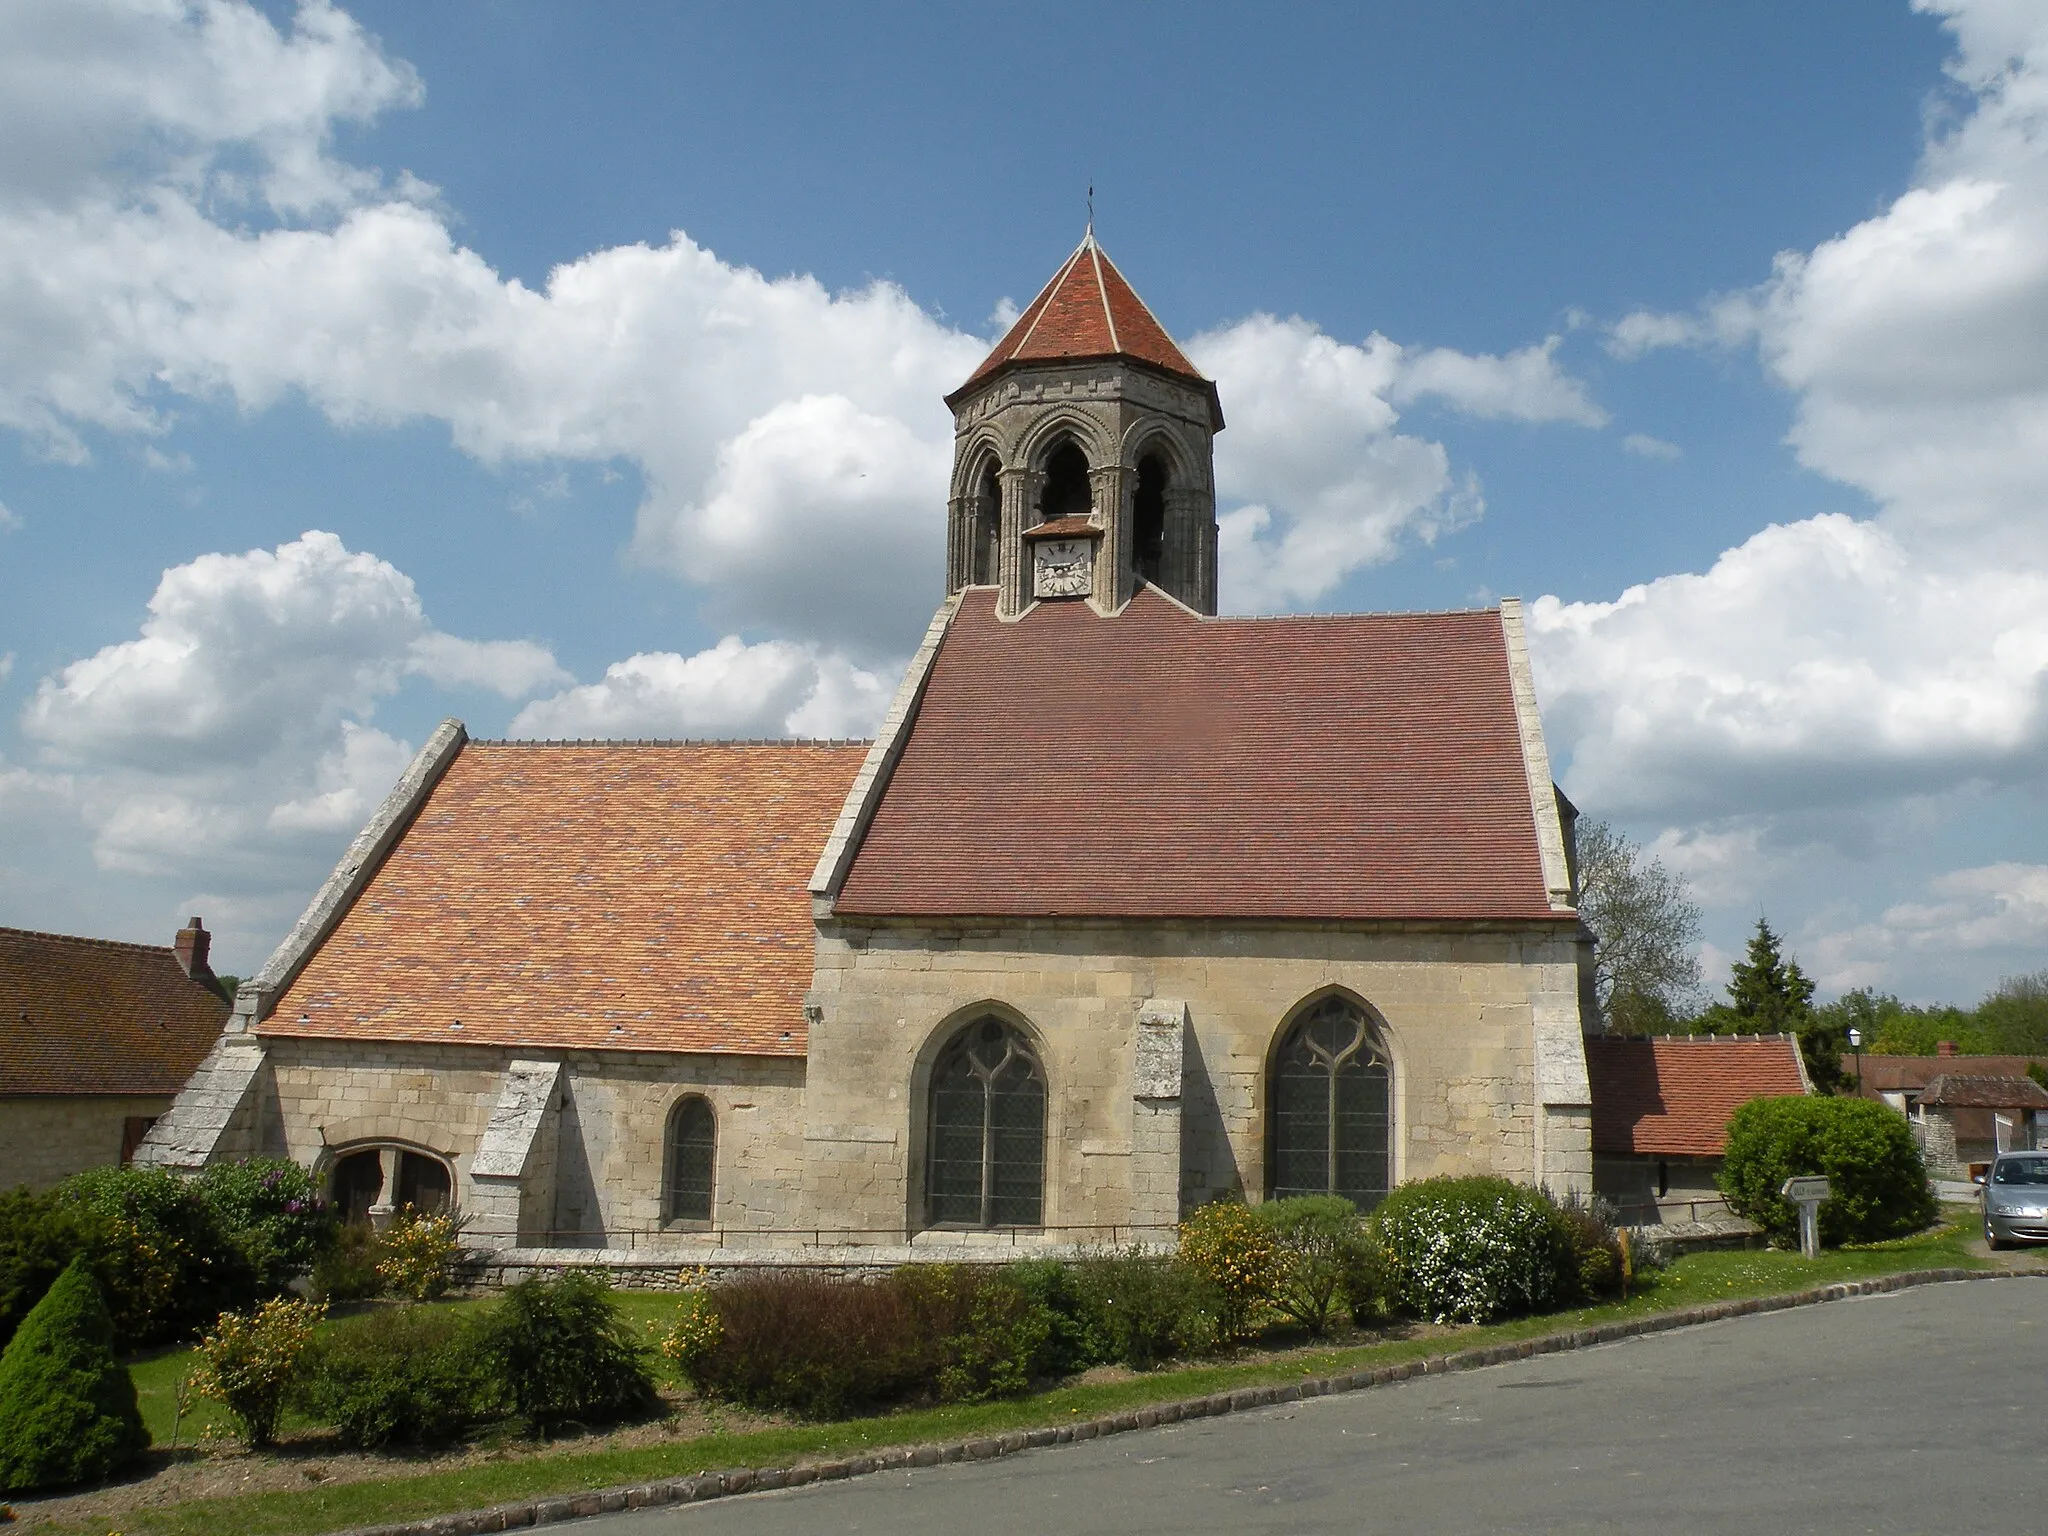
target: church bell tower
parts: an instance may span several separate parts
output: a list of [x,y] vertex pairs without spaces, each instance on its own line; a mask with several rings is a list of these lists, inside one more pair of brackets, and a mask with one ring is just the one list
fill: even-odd
[[998,588],[998,614],[1014,620],[1036,601],[1081,600],[1106,616],[1120,611],[1141,584],[1153,585],[1201,614],[1216,611],[1216,550],[1213,437],[1225,425],[1215,385],[1199,374],[1094,239],[1092,230],[965,384],[947,397],[957,425],[948,525],[948,593],[983,584]]

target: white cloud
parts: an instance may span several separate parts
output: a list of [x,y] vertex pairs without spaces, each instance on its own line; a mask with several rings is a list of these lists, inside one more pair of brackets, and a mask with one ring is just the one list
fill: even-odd
[[1876,921],[1818,935],[1809,946],[1818,978],[1833,988],[1894,985],[1902,957],[1943,965],[1959,955],[1980,955],[1996,960],[2003,956],[2002,971],[2033,968],[2048,945],[2048,865],[2005,862],[1943,873],[1928,883],[1927,899],[1900,903],[1887,908]]
[[24,526],[24,519],[4,504],[0,502],[0,533],[13,532]]
[[572,680],[547,648],[530,641],[472,641],[435,631],[417,637],[409,648],[407,670],[421,674],[442,687],[481,687],[507,698],[519,698]]
[[1676,444],[1643,433],[1631,433],[1622,438],[1622,446],[1625,451],[1641,457],[1669,461],[1682,457],[1683,450]]
[[163,573],[137,638],[116,643],[43,679],[22,714],[23,732],[42,746],[47,769],[69,774],[74,802],[91,832],[94,858],[102,868],[147,874],[235,870],[248,881],[305,876],[305,859],[380,799],[412,748],[367,725],[371,713],[415,671],[447,686],[481,684],[512,695],[567,679],[544,650],[524,642],[485,644],[443,635],[429,624],[410,578],[371,554],[350,551],[331,533],[314,531],[273,550],[207,555]]
[[639,654],[609,667],[603,679],[524,706],[511,725],[512,736],[550,739],[814,736],[853,737],[871,734],[888,702],[897,668],[874,672],[857,669],[840,656],[820,654],[816,648],[776,640],[749,645],[730,635],[711,648],[686,657],[672,652]]
[[[1483,418],[1538,422],[1564,422],[1598,428],[1609,424],[1609,415],[1589,398],[1582,383],[1559,369],[1554,356],[1563,338],[1553,335],[1541,343],[1502,356],[1465,354],[1448,349],[1401,349],[1390,399],[1403,404],[1431,395],[1467,414]],[[1368,346],[1384,340],[1375,336]]]

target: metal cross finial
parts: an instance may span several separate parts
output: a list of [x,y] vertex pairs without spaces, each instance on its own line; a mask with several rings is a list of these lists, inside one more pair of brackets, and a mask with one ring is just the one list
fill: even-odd
[[1087,215],[1086,234],[1088,238],[1092,239],[1093,231],[1093,188],[1092,182],[1088,185],[1087,194]]

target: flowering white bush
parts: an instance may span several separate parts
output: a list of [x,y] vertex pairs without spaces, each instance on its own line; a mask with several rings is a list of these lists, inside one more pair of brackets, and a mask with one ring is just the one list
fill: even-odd
[[1551,1200],[1539,1190],[1492,1178],[1445,1179],[1408,1184],[1392,1192],[1375,1213],[1375,1225],[1389,1264],[1391,1285],[1404,1309],[1435,1322],[1475,1323],[1546,1309],[1569,1295],[1564,1279],[1572,1260],[1570,1245]]

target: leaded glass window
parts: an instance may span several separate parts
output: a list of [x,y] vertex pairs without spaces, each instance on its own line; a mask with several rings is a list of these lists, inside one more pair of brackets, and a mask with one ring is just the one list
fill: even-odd
[[945,1046],[933,1070],[929,1127],[928,1207],[930,1220],[936,1224],[988,1227],[1042,1225],[1046,1094],[1044,1075],[1035,1053],[1020,1031],[997,1017],[984,1017],[966,1026]]
[[711,1105],[701,1097],[688,1097],[679,1102],[670,1114],[668,1127],[664,1201],[666,1219],[673,1221],[711,1221],[715,1181],[716,1128]]
[[1278,1051],[1271,1083],[1272,1191],[1275,1198],[1312,1194],[1336,1194],[1351,1200],[1362,1210],[1373,1208],[1386,1194],[1390,1180],[1390,1071],[1365,1011],[1349,998],[1332,994],[1315,1003],[1291,1026]]

